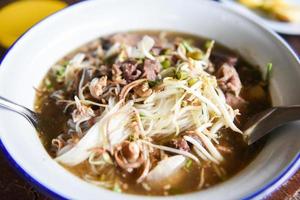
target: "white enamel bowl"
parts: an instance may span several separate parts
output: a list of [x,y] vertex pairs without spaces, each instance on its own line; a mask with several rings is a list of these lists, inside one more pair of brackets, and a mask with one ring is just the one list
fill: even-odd
[[[82,2],[61,11],[53,15],[30,29],[8,52],[1,64],[0,71],[0,95],[33,109],[33,105],[35,92],[33,88],[37,86],[51,65],[67,53],[85,43],[99,36],[120,31],[145,29],[168,30],[187,32],[214,39],[231,48],[236,50],[254,65],[264,66],[271,61],[274,66],[271,84],[271,94],[274,105],[300,104],[300,68],[299,61],[289,47],[274,33],[216,3],[196,0],[100,0]],[[50,158],[41,143],[35,131],[27,121],[13,113],[0,110],[0,121],[1,145],[7,156],[28,179],[56,198],[87,199],[154,199],[158,198],[171,199],[232,199],[261,198],[268,194],[280,185],[298,169],[300,164],[299,152],[300,146],[300,139],[299,135],[300,123],[293,123],[278,130],[268,141],[265,147],[257,157],[248,167],[226,182],[202,191],[188,194],[168,197],[146,197],[115,193],[89,184],[71,174]]]

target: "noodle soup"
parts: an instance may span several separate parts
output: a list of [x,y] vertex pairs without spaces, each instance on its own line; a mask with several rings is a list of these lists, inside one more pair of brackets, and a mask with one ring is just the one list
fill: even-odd
[[244,61],[239,55],[213,41],[181,33],[144,31],[140,32],[118,33],[97,39],[83,46],[61,59],[49,70],[36,94],[35,110],[50,119],[56,120],[55,124],[45,124],[42,135],[44,146],[55,160],[71,172],[92,184],[119,192],[149,195],[175,195],[205,189],[228,179],[241,170],[257,155],[263,146],[263,141],[249,147],[244,141],[241,128],[246,120],[256,113],[270,107],[267,79],[262,77],[257,68]]

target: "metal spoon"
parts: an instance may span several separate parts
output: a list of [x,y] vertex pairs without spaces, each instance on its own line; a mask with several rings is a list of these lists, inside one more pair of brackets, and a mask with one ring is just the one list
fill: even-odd
[[244,127],[244,138],[246,142],[250,145],[269,133],[276,128],[277,128],[289,122],[293,121],[300,120],[300,105],[292,105],[294,106],[276,107],[270,108],[266,110],[259,113],[248,120]]
[[41,117],[41,115],[25,107],[11,101],[0,96],[0,108],[3,108],[17,113],[21,115],[27,119],[35,128],[38,132],[43,132],[41,124],[50,119],[45,119]]

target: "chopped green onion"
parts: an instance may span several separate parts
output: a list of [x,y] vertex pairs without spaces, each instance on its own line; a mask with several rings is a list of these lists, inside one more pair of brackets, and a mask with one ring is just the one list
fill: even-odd
[[100,181],[104,181],[106,179],[106,175],[105,174],[101,174],[100,179]]
[[271,74],[273,66],[273,64],[272,63],[268,63],[267,66],[267,70],[265,80],[268,82],[270,79]]
[[66,68],[67,66],[68,64],[69,66],[69,61],[66,61],[61,65]]
[[165,49],[162,51],[162,55],[168,55],[172,53],[172,50],[170,49]]
[[214,41],[211,40],[207,40],[209,41],[206,41],[204,47],[205,45],[205,49],[207,49],[212,45],[210,44]]
[[167,69],[165,69],[160,72],[160,76],[163,78],[168,77],[175,77],[176,73],[176,71],[175,67],[170,67]]
[[152,81],[148,80],[148,83],[150,87],[151,88],[155,86],[159,83],[159,80]]
[[197,78],[192,78],[188,80],[188,85],[191,86],[195,84],[198,80]]
[[190,159],[188,159],[185,165],[185,168],[188,169],[192,166],[193,161]]
[[183,46],[185,47],[187,51],[191,52],[195,50],[194,49],[191,45],[190,43],[192,42],[188,41],[186,41],[186,40],[182,42]]
[[65,68],[63,67],[59,68],[56,72],[56,75],[59,76],[63,76],[65,72]]
[[57,82],[62,82],[65,76],[66,66],[65,65],[61,65],[60,67],[56,69],[55,73]]
[[128,139],[130,142],[135,141],[135,139],[134,135],[130,135],[129,134]]
[[54,87],[53,86],[50,80],[49,79],[45,79],[45,84],[47,89],[50,90]]
[[187,101],[182,101],[181,106],[183,107],[187,106]]
[[201,59],[203,55],[201,51],[199,50],[195,50],[197,51],[189,52],[188,51],[187,56],[195,60],[200,60]]
[[120,193],[122,193],[122,191],[118,183],[115,183],[113,189],[113,191]]
[[170,60],[166,59],[162,62],[161,63],[161,64],[164,70],[165,69],[166,69],[170,67],[171,65],[171,64]]
[[176,75],[177,79],[182,80],[184,80],[188,78],[188,73],[185,71],[180,71],[176,73]]

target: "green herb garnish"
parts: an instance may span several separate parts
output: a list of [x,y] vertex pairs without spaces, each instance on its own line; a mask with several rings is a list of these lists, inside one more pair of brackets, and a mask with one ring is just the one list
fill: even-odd
[[197,78],[192,78],[188,80],[188,85],[191,86],[195,84],[198,80]]
[[45,79],[45,85],[47,89],[47,90],[51,90],[53,87],[53,86],[50,80],[49,79]]
[[187,104],[187,101],[182,101],[181,106],[183,107],[187,106],[188,102]]
[[192,165],[193,161],[190,159],[189,158],[186,162],[185,167],[186,170],[190,169],[190,168]]
[[197,51],[189,52],[188,51],[187,56],[195,60],[200,60],[201,59],[203,55],[201,51],[199,50],[195,50]]
[[210,44],[214,41],[211,40],[207,40],[209,41],[206,41],[204,45],[205,49],[207,49],[212,45]]
[[162,55],[168,55],[172,53],[173,51],[170,49],[163,49],[162,51]]
[[171,61],[167,59],[166,59],[162,62],[161,63],[161,64],[164,70],[165,69],[166,69],[170,67],[171,65]]
[[65,61],[62,65],[65,69],[69,64],[69,61]]
[[135,141],[135,136],[133,135],[129,135],[128,138],[129,141],[131,142]]
[[272,63],[268,63],[267,66],[267,70],[265,79],[267,83],[268,82],[269,82],[272,70],[273,66],[273,64]]
[[114,192],[122,193],[121,187],[120,187],[118,183],[115,183],[113,189]]
[[185,71],[178,71],[176,74],[176,78],[180,80],[184,80],[188,78],[188,73]]
[[188,52],[193,52],[194,50],[195,49],[191,46],[191,42],[190,41],[186,41],[186,40],[182,42],[183,46],[185,47]]
[[159,80],[155,80],[155,81],[148,80],[149,87],[151,88],[156,86],[157,84],[158,86]]
[[106,179],[106,175],[105,174],[101,174],[100,179],[99,177],[100,181],[104,181]]
[[62,82],[65,76],[66,66],[68,65],[61,65],[60,67],[56,69],[55,73],[57,82]]

